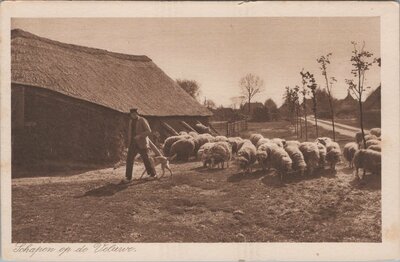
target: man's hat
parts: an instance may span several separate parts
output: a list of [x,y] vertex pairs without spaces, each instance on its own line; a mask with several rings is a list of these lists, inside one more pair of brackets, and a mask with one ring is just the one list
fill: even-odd
[[133,112],[137,113],[138,111],[138,109],[136,108],[131,108],[130,111],[130,113],[134,113]]

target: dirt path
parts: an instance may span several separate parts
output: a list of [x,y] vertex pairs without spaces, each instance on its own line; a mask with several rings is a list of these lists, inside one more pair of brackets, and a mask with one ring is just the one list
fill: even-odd
[[[336,132],[349,137],[355,137],[356,131],[357,133],[359,129],[353,127],[348,125],[335,123],[335,130]],[[323,120],[318,119],[318,126],[323,128],[327,130],[331,130],[331,124],[329,121]],[[314,118],[312,117],[307,117],[307,121],[310,123],[314,124]]]

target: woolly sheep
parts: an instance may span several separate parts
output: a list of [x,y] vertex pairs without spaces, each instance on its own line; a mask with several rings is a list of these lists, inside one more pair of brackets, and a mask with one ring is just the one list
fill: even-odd
[[345,145],[343,149],[343,155],[345,159],[349,162],[349,167],[352,168],[353,166],[353,159],[355,154],[358,149],[358,144],[354,142],[350,142]]
[[304,172],[307,166],[304,160],[304,157],[299,148],[296,144],[287,144],[284,149],[288,154],[292,161],[292,168],[295,172],[296,170],[300,175],[304,175]]
[[163,147],[163,152],[166,157],[170,156],[170,149],[172,145],[172,144],[181,139],[187,139],[192,137],[190,136],[182,136],[178,135],[180,136],[171,136],[167,138],[164,142]]
[[269,158],[271,151],[278,147],[276,144],[272,143],[264,143],[257,148],[256,155],[257,160],[261,166],[263,170],[269,169],[270,167],[269,160],[268,162]]
[[340,162],[341,150],[339,144],[335,142],[331,142],[326,145],[327,154],[326,152],[326,161],[329,163],[331,170],[336,170],[336,164]]
[[231,151],[231,147],[229,143],[227,142],[217,142],[211,147],[210,151],[211,167],[215,167],[213,166],[221,164],[221,168],[224,168],[224,163],[226,162],[227,163],[227,167],[229,167],[229,160],[230,162],[232,152]]
[[195,126],[196,131],[200,132],[199,133],[199,134],[203,134],[207,133],[210,134],[211,132],[210,128],[200,123],[197,123]]
[[245,140],[239,151],[238,151],[236,160],[239,165],[240,168],[246,172],[251,172],[252,170],[252,165],[255,163],[256,159],[256,149],[254,145],[248,140]]
[[211,156],[210,151],[212,147],[213,147],[215,143],[211,142],[207,142],[209,143],[206,143],[200,147],[197,153],[197,158],[201,160],[203,162],[203,166],[205,167],[208,165],[206,164],[211,164]]
[[201,146],[210,141],[208,137],[206,136],[200,135],[196,135],[198,136],[194,137],[195,144],[195,148],[194,152],[196,155]]
[[319,154],[319,166],[320,168],[324,168],[326,159],[327,151],[326,146],[324,144],[317,142],[316,141],[317,148],[318,146]]
[[191,130],[188,134],[194,138],[198,137],[199,134],[196,132],[192,131]]
[[180,136],[184,136],[189,134],[185,131],[180,131],[179,134]]
[[247,142],[251,142],[250,143],[252,142],[248,139],[244,139],[238,142],[238,146],[237,150],[239,151],[243,145]]
[[307,169],[309,174],[312,174],[315,167],[317,167],[319,163],[319,150],[317,144],[312,142],[304,142],[300,144],[299,148],[302,153],[303,153],[304,159],[307,165]]
[[370,129],[369,133],[372,135],[374,135],[378,137],[382,136],[381,135],[381,128],[373,128],[371,129]]
[[353,160],[353,166],[354,164],[356,178],[363,178],[363,176],[359,177],[359,176],[358,172],[360,168],[363,168],[365,174],[365,171],[369,171],[374,174],[380,174],[381,164],[381,153],[373,150],[367,149],[361,149],[356,152],[354,157]]
[[[360,131],[356,133],[355,138],[357,144],[359,144],[363,141],[362,132]],[[364,131],[364,135],[368,135],[369,133],[368,131]]]
[[365,138],[366,141],[372,140],[376,140],[379,138],[377,136],[370,134],[368,135],[366,135]]
[[224,136],[216,136],[215,138],[215,142],[228,142],[228,138]]
[[282,181],[285,173],[291,171],[292,164],[292,160],[289,155],[283,148],[278,146],[271,151],[271,157],[270,155],[271,161],[271,166],[276,169],[280,177],[281,182]]
[[328,143],[332,142],[331,138],[327,137],[319,137],[314,141],[317,142],[318,142],[324,145],[325,147]]
[[300,146],[300,142],[296,140],[288,140],[287,142],[286,140],[285,147],[288,146],[295,146],[299,147]]
[[274,138],[270,140],[277,145],[282,148],[284,147],[284,143],[286,143],[286,140],[279,138]]
[[381,152],[381,146],[379,145],[372,145],[367,148],[368,149],[373,150],[379,152]]
[[232,155],[236,154],[238,150],[239,143],[244,140],[240,137],[229,137],[228,140],[228,144],[229,142],[232,148]]
[[194,153],[195,145],[195,143],[193,139],[181,139],[172,144],[170,151],[171,159],[170,157],[171,160],[176,158],[179,160],[188,161],[190,156]]
[[256,148],[257,148],[263,144],[266,143],[271,143],[271,140],[267,138],[261,138],[256,144]]
[[[362,136],[360,132],[359,131],[356,135],[356,142],[360,145],[359,148],[364,148]],[[377,139],[379,138],[374,135],[367,133],[365,133],[365,139],[366,143],[371,140],[379,140]],[[357,136],[358,134],[358,138]]]
[[251,134],[249,139],[254,146],[256,146],[258,141],[264,137],[260,134]]
[[367,148],[373,145],[381,145],[381,141],[377,140],[373,139],[375,140],[370,140],[366,141],[366,148]]

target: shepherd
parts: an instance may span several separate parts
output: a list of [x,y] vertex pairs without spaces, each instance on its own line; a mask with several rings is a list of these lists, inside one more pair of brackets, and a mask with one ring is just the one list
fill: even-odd
[[122,181],[122,183],[129,183],[132,178],[134,160],[138,153],[140,154],[146,169],[147,173],[150,177],[155,177],[156,175],[155,167],[149,157],[149,139],[148,137],[151,133],[151,129],[147,120],[139,115],[136,108],[132,108],[130,111],[130,119],[128,133],[128,151],[126,165],[126,177]]

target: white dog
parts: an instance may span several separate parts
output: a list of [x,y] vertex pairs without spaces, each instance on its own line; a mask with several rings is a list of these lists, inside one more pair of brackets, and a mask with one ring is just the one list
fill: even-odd
[[[161,165],[162,173],[162,175],[158,178],[162,178],[163,177],[165,173],[165,169],[167,169],[170,173],[172,179],[172,175],[173,175],[169,165],[169,161],[168,158],[161,155],[157,156],[150,156],[149,158],[153,165],[155,167],[159,165]],[[141,179],[146,172],[146,170],[145,168],[142,174],[139,179]]]

